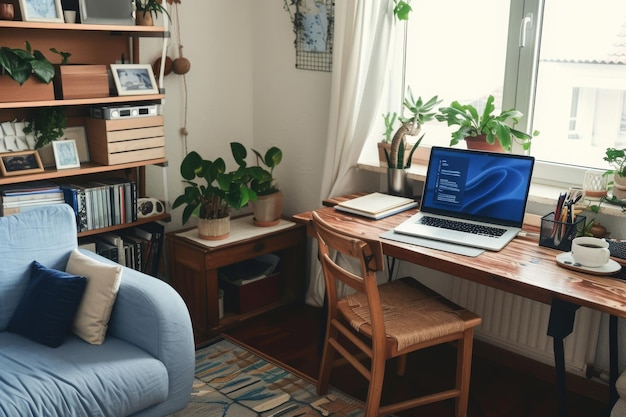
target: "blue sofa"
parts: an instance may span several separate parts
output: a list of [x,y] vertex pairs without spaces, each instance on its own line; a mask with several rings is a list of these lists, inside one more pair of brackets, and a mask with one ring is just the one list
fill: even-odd
[[[180,296],[168,284],[129,268],[123,268],[119,291],[115,300],[104,342],[99,345],[89,343],[69,332],[59,347],[49,347],[7,329],[28,285],[34,259],[48,268],[64,270],[71,252],[77,247],[75,216],[69,206],[62,204],[0,218],[0,417],[135,416],[149,416],[162,417],[186,407],[190,396],[194,374],[194,341],[189,313]],[[91,252],[80,252],[105,263],[111,262]]]

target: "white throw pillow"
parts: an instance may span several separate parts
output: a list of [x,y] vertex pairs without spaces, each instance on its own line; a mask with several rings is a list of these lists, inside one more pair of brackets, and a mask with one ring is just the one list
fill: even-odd
[[67,273],[83,276],[87,277],[87,285],[73,323],[73,332],[88,343],[99,345],[104,342],[112,309],[116,299],[120,284],[123,266],[106,264],[89,257],[74,249],[70,255],[66,268]]

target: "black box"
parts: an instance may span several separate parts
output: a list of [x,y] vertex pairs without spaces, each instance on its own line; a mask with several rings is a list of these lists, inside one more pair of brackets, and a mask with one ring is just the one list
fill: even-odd
[[563,251],[570,251],[572,241],[575,237],[584,235],[584,232],[586,220],[585,216],[578,215],[573,223],[562,222],[554,220],[554,212],[552,212],[542,217],[539,244],[541,246],[557,249]]

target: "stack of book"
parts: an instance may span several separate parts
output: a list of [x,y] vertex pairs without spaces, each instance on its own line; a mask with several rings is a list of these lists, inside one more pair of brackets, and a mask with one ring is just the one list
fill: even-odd
[[32,182],[34,183],[14,184],[5,186],[0,189],[0,198],[2,202],[0,215],[5,216],[22,212],[38,207],[56,204],[64,204],[64,199],[63,192],[58,185],[50,182]]
[[164,231],[164,226],[158,222],[153,222],[114,232],[108,232],[80,239],[79,246],[88,249],[120,264],[137,270],[153,276],[158,276],[160,268],[163,249]]
[[415,207],[419,204],[411,198],[402,197],[375,192],[369,194],[339,203],[335,207],[336,210],[342,211],[374,219],[380,219]]

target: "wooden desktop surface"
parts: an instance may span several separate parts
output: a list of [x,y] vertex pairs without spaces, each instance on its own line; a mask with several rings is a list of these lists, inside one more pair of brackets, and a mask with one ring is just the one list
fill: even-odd
[[[555,298],[626,319],[626,276],[625,267],[615,276],[597,276],[566,269],[557,265],[555,258],[559,251],[538,245],[538,237],[517,237],[499,252],[486,251],[477,257],[470,257],[381,238],[382,233],[389,231],[415,213],[417,208],[379,220],[374,220],[338,211],[331,207],[326,207],[316,210],[324,219],[338,228],[370,238],[382,240],[383,254],[440,271],[548,304]],[[309,236],[314,236],[311,221],[311,211],[293,216],[295,220],[307,224]],[[342,199],[327,200],[324,204],[329,206]],[[624,260],[613,258],[624,266]]]

